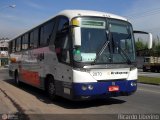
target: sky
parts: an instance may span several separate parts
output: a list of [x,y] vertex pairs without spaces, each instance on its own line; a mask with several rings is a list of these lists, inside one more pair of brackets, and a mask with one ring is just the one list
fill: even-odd
[[[41,23],[57,14],[59,12],[66,9],[79,9],[90,10],[101,11],[116,14],[127,18],[133,24],[133,28],[136,30],[141,30],[145,31],[150,32],[154,35],[154,37],[160,36],[160,0],[0,0],[0,38],[5,37],[7,37],[11,39],[20,34]],[[16,7],[14,8],[8,7],[11,5],[16,5]]]

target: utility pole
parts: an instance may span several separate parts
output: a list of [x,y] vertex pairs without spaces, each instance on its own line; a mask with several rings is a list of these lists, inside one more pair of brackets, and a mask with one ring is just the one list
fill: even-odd
[[8,5],[1,7],[0,6],[0,11],[1,9],[10,8],[15,8],[17,6],[13,4],[14,5]]

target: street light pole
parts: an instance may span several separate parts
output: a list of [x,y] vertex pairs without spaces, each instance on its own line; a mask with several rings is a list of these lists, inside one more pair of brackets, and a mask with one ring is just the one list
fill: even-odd
[[15,8],[17,6],[13,4],[14,5],[9,5],[1,7],[0,9],[9,8],[7,7],[11,8]]
[[9,7],[14,8],[17,6],[15,5],[9,5]]

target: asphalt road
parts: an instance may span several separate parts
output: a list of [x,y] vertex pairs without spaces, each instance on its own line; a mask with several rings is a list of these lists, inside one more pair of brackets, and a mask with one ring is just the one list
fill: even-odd
[[160,78],[160,73],[152,72],[143,72],[143,70],[141,69],[138,70],[138,75],[140,76],[153,77]]
[[[20,87],[17,87],[14,83],[13,79],[9,78],[7,72],[7,70],[0,70],[0,113],[14,114],[21,113],[25,119],[38,119],[42,120],[47,119],[64,119],[73,120],[77,119],[90,120],[99,119],[107,120],[107,119],[111,120],[118,119],[119,115],[128,114],[158,114],[160,115],[160,86],[148,85],[142,84],[138,84],[138,89],[136,93],[131,96],[116,97],[114,98],[107,99],[103,99],[88,101],[75,102],[71,101],[61,98],[57,101],[55,102],[51,101],[46,97],[44,92],[38,89],[24,84]],[[160,116],[157,117],[160,119]]]

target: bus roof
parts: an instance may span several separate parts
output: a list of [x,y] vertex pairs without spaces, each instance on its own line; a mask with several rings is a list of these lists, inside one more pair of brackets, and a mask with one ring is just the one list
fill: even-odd
[[12,39],[9,40],[8,42],[9,42],[17,38],[25,33],[26,33],[37,27],[50,20],[57,16],[62,15],[68,17],[70,20],[75,17],[80,16],[91,16],[102,17],[106,17],[116,19],[127,21],[129,22],[126,18],[113,14],[109,13],[96,11],[86,10],[65,10],[58,13],[58,14],[54,16],[40,24],[28,30],[27,31],[20,34]]
[[77,16],[93,16],[102,17],[106,17],[111,18],[118,19],[126,21],[129,21],[125,18],[114,14],[109,13],[96,11],[86,10],[65,10],[61,12],[57,15],[63,15],[69,18],[70,19],[71,19]]

